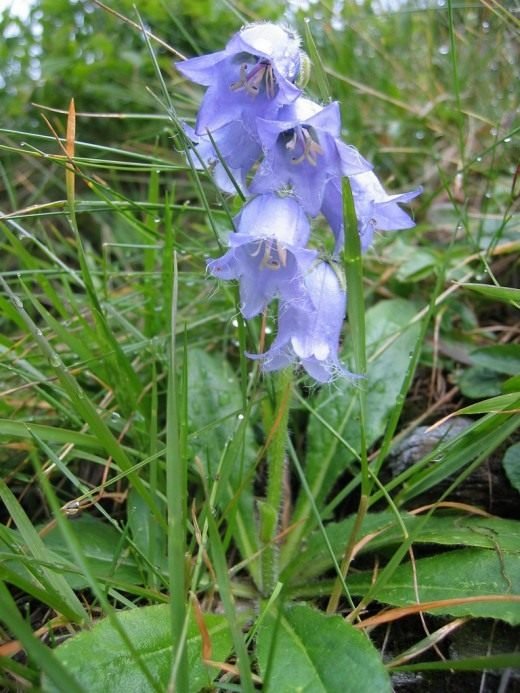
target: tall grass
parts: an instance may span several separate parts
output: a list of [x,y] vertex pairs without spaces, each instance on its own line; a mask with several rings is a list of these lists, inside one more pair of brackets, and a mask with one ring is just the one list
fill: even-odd
[[[352,667],[352,691],[390,686],[380,653],[349,624],[369,629],[387,621],[377,604],[389,605],[396,619],[420,610],[423,620],[407,647],[390,630],[391,671],[422,655],[441,669],[459,666],[476,673],[517,663],[507,627],[520,621],[517,519],[491,500],[464,496],[465,480],[486,463],[511,495],[518,491],[519,359],[515,266],[518,250],[518,92],[513,59],[519,24],[515,8],[494,2],[405,3],[396,10],[382,9],[376,1],[335,7],[323,2],[289,12],[316,64],[308,87],[318,100],[328,93],[341,103],[345,138],[370,159],[388,188],[397,192],[422,183],[425,192],[414,206],[417,228],[384,236],[361,262],[358,247],[347,247],[346,263],[351,305],[342,356],[365,380],[316,388],[297,371],[292,379],[265,377],[243,351],[256,352],[272,338],[272,316],[245,324],[238,311],[235,287],[219,286],[205,274],[206,258],[215,257],[241,201],[223,198],[207,176],[187,165],[176,118],[193,119],[202,92],[182,80],[153,36],[143,39],[144,26],[161,38],[156,8],[129,24],[96,6],[94,13],[140,42],[138,67],[130,87],[135,101],[154,113],[113,113],[109,92],[98,93],[98,115],[81,111],[82,93],[64,94],[62,112],[35,105],[30,114],[46,116],[35,129],[5,121],[1,130],[0,412],[2,525],[0,529],[0,684],[8,690],[154,690],[290,690],[282,664],[286,655],[294,677],[325,677],[321,690],[344,690],[346,666]],[[493,618],[506,633],[504,649],[461,654],[458,665],[430,654],[471,618]],[[228,38],[203,17],[195,31],[174,13],[180,52],[219,50]],[[395,460],[397,450],[424,423],[444,432],[406,464]],[[207,5],[231,31],[259,16],[240,4]],[[320,637],[363,656],[358,674],[354,663],[320,649]],[[435,574],[449,574],[450,560],[464,582],[445,594]],[[302,634],[305,656],[315,664],[308,672],[291,648]],[[464,414],[467,426],[448,432],[443,418]],[[372,641],[382,651],[384,638],[377,629]],[[193,18],[197,9],[185,4],[184,16]],[[327,610],[345,616],[320,619]],[[73,95],[78,113],[66,110]],[[272,20],[285,9],[274,5]]]

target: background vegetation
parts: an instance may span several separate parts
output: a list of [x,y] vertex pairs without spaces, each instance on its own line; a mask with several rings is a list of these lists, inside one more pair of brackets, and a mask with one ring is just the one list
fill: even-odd
[[[132,1],[35,0],[25,21],[5,11],[0,21],[0,499],[0,685],[7,690],[172,690],[189,673],[189,689],[293,691],[298,684],[319,691],[405,690],[513,690],[518,684],[517,626],[520,620],[520,544],[518,537],[520,358],[518,314],[518,160],[518,3],[487,0],[332,3],[235,2],[231,0],[143,0],[136,11]],[[368,376],[364,387],[341,382],[318,389],[298,373],[294,383],[262,377],[242,353],[270,334],[270,318],[245,326],[238,315],[234,288],[219,286],[205,275],[205,258],[215,256],[237,202],[221,198],[209,180],[188,170],[174,118],[193,119],[203,93],[176,73],[174,60],[219,49],[245,21],[282,19],[299,29],[310,53],[309,28],[318,52],[308,89],[319,100],[321,63],[331,97],[341,102],[345,140],[363,152],[391,192],[425,187],[412,209],[418,225],[409,231],[383,235],[363,261]],[[279,411],[288,413],[290,430],[281,517],[266,537],[270,467],[281,429]],[[367,516],[358,515],[360,471],[366,442],[372,477]],[[344,359],[352,365],[356,332],[345,326]],[[337,583],[344,557],[347,579]],[[360,304],[349,324],[360,324]],[[333,610],[330,594],[342,595]],[[179,654],[186,642],[188,662]]]

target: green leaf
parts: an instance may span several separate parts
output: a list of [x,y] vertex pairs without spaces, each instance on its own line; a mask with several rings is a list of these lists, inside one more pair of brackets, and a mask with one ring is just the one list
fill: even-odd
[[34,558],[36,563],[40,560],[42,564],[50,563],[51,567],[32,568],[37,575],[37,582],[60,604],[58,609],[72,621],[83,622],[89,619],[83,606],[63,576],[52,569],[52,561],[46,548],[28,516],[13,494],[2,479],[0,479],[0,496],[10,516],[16,525],[28,554]]
[[[122,537],[115,527],[98,519],[86,515],[69,521],[69,525],[77,541],[95,576],[101,579],[110,578],[116,581],[133,585],[142,584],[142,579],[134,558],[122,544]],[[61,558],[67,561],[73,561],[66,542],[57,526],[44,537],[44,544]],[[66,574],[66,579],[74,589],[83,589],[89,585],[82,575]]]
[[502,463],[507,476],[512,486],[520,493],[520,443],[516,443],[507,449]]
[[505,395],[507,393],[520,392],[520,375],[516,375],[507,379],[502,385],[502,391]]
[[[513,625],[520,625],[520,555],[485,549],[461,549],[430,557],[416,560],[413,568],[409,562],[398,567],[391,577],[375,596],[378,601],[395,606],[409,606],[421,602],[427,602],[439,600],[460,599],[464,603],[426,610],[432,613],[454,616],[470,616],[501,619]],[[350,576],[348,583],[351,594],[364,595],[374,582],[372,571]],[[484,597],[489,595],[504,597],[503,601],[482,600],[469,602],[470,598]]]
[[24,421],[13,421],[5,419],[0,419],[0,436],[6,436],[31,440],[33,432],[47,442],[61,444],[70,443],[80,448],[103,450],[103,446],[95,436],[72,430],[35,423],[27,423]]
[[315,79],[321,98],[324,102],[328,102],[330,99],[330,90],[327,78],[319,52],[313,37],[310,27],[310,23],[306,21],[304,25],[306,47],[308,51],[312,67],[311,68],[311,74]]
[[[84,631],[68,640],[54,651],[57,659],[87,691],[149,691],[149,686],[136,662],[131,659],[117,631],[113,628],[108,619],[99,621],[90,631]],[[133,609],[119,613],[117,618],[154,678],[161,690],[167,690],[173,659],[168,604]],[[204,687],[209,687],[217,671],[205,665],[201,657],[201,637],[194,619],[189,621],[187,643],[190,674],[190,692],[197,693]],[[231,650],[231,639],[225,616],[209,614],[203,617],[212,642],[212,659],[218,661],[225,661]],[[60,691],[48,679],[44,679],[42,688],[45,693]]]
[[520,658],[517,651],[509,653],[499,654],[485,656],[475,657],[464,659],[454,659],[432,662],[430,661],[405,665],[392,668],[392,672],[401,671],[416,672],[431,671],[465,671],[482,672],[486,670],[513,668],[518,668]]
[[[39,559],[29,555],[19,531],[0,525],[0,578],[24,590],[40,601],[60,612],[62,608],[59,593],[56,589],[57,576],[75,590],[85,589],[90,584],[75,561],[58,527],[54,527],[43,539],[45,551]],[[111,584],[127,590],[132,586],[142,585],[144,581],[133,557],[123,548],[120,534],[111,526],[101,521],[89,518],[83,518],[70,521],[77,542],[94,576],[102,582],[106,580]],[[48,585],[42,578],[42,568],[52,569],[54,579]]]
[[149,569],[153,570],[152,566],[160,567],[163,564],[166,572],[166,557],[167,551],[165,543],[165,536],[163,532],[156,531],[160,529],[155,521],[148,506],[139,495],[131,488],[128,495],[128,524],[131,534],[133,543],[138,551],[150,564]]
[[[431,544],[488,548],[493,548],[505,552],[520,553],[520,545],[518,539],[520,532],[520,522],[496,517],[482,517],[462,516],[458,514],[435,515],[429,518],[427,524],[422,526],[422,517],[403,512],[400,517],[409,534],[413,536],[414,544]],[[359,541],[373,533],[373,537],[359,553],[375,552],[394,547],[403,541],[403,531],[394,514],[389,512],[367,514],[360,530]],[[302,585],[311,578],[319,576],[332,568],[333,564],[320,532],[314,532],[309,538],[307,544],[291,566],[291,574],[295,576],[295,582]],[[352,530],[355,518],[351,516],[338,523],[329,523],[326,527],[326,532],[335,555],[339,559],[343,554],[346,541]]]
[[[464,516],[449,513],[445,515],[433,516],[429,518],[426,524],[416,531],[415,526],[422,522],[422,516],[410,515],[404,517],[405,524],[409,532],[413,535],[414,543],[487,548],[494,548],[498,551],[520,554],[520,544],[518,540],[520,533],[520,522],[515,520],[496,517],[486,517]],[[394,520],[394,527],[387,530],[377,537],[367,546],[367,550],[374,549],[400,541],[402,537],[402,532]]]
[[[419,323],[410,325],[417,312],[413,303],[400,299],[381,302],[367,311],[366,324],[368,360],[367,407],[368,415],[366,436],[368,447],[384,433],[389,414],[394,406],[410,362],[409,356],[413,349],[420,329]],[[306,462],[306,477],[319,505],[333,484],[337,476],[345,470],[354,457],[338,440],[333,432],[337,433],[355,449],[359,450],[360,439],[359,424],[359,409],[355,395],[356,384],[338,380],[332,390],[323,387],[313,402],[314,411],[330,426],[331,431],[315,416],[311,417],[308,432],[308,450]]]
[[516,288],[498,286],[472,283],[463,283],[459,286],[474,291],[492,300],[496,300],[508,303],[520,303],[520,289]]
[[289,605],[279,613],[267,612],[257,635],[257,654],[266,693],[292,693],[296,691],[308,691],[314,693],[367,693],[391,691],[390,681],[379,654],[367,637],[339,616],[327,616],[305,605]]
[[[0,600],[2,604],[2,620],[10,630],[23,644],[25,651],[32,662],[37,664],[55,685],[54,691],[73,691],[77,693],[83,693],[84,689],[78,683],[57,660],[50,651],[33,632],[33,626],[18,609],[15,601],[6,586],[0,580]],[[12,680],[9,680],[9,688],[13,689]],[[31,687],[34,691],[38,689]]]
[[479,399],[496,396],[502,393],[502,386],[503,377],[493,371],[480,367],[476,366],[467,368],[461,376],[458,382],[461,392],[464,396],[473,399]]
[[470,353],[471,360],[477,365],[496,372],[514,376],[520,374],[520,344],[499,344],[476,349]]
[[[250,559],[258,550],[251,485],[245,477],[253,471],[251,467],[256,457],[257,449],[251,427],[244,412],[242,394],[237,378],[227,362],[220,357],[211,355],[199,349],[191,349],[189,353],[188,388],[190,395],[188,401],[188,417],[191,432],[190,443],[193,451],[202,462],[208,479],[219,478],[215,504],[222,506],[244,559]],[[254,563],[249,563],[249,569],[255,570]],[[230,513],[229,504],[233,509]]]
[[520,392],[514,392],[488,399],[463,408],[457,411],[457,415],[470,414],[484,414],[492,412],[500,412],[504,410],[507,414],[520,405]]
[[431,274],[439,261],[433,252],[424,249],[414,248],[412,253],[402,264],[397,271],[396,276],[401,282],[414,281],[418,281]]
[[20,533],[16,530],[0,525],[0,579],[19,588],[40,602],[47,605],[60,613],[64,612],[62,599],[53,581],[46,581],[45,576],[42,572],[42,566],[52,569],[53,573],[71,584],[68,580],[68,575],[79,570],[76,566],[60,559],[55,553],[47,549],[45,554],[40,558],[35,558],[29,554]]
[[[189,443],[203,462],[210,478],[215,475],[223,450],[237,429],[238,416],[243,410],[242,394],[236,377],[229,365],[223,358],[211,355],[199,349],[190,349],[189,356],[188,389],[190,393],[188,404],[188,412],[191,437]],[[248,429],[245,441],[249,449],[245,457],[251,459],[250,452],[254,450],[252,433]]]
[[[300,552],[294,558],[284,574],[284,579],[289,582],[292,576],[294,584],[306,584],[310,578],[316,577],[333,568],[333,561],[323,538],[322,531],[318,530],[313,532],[304,544]],[[355,521],[355,516],[350,516],[343,521],[336,523],[328,523],[325,528],[331,547],[337,559],[341,558],[344,552],[346,543],[352,531]],[[395,516],[389,512],[382,513],[371,513],[365,516],[359,534],[360,539],[370,533],[379,531],[386,527],[392,527],[395,523]]]

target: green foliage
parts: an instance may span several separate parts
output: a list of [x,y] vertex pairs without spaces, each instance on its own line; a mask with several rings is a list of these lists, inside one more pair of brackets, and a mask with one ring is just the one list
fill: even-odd
[[[146,689],[149,684],[137,665],[128,659],[128,652],[117,631],[106,621],[102,621],[88,630],[69,640],[56,650],[56,657],[74,676],[83,690],[113,691],[118,690],[136,691]],[[173,659],[170,624],[167,604],[131,609],[117,616],[120,624],[130,636],[136,650],[148,668],[156,684],[155,690],[165,690],[170,679]],[[193,617],[188,625],[187,642],[191,679],[189,691],[195,693],[211,684],[215,671],[203,662],[201,654],[202,649],[201,634]],[[207,614],[204,618],[207,634],[211,641],[212,655],[216,661],[224,661],[230,652],[231,644],[229,629],[223,615]],[[47,692],[63,690],[46,679],[43,683],[43,691]],[[92,662],[97,663],[93,669]]]
[[[106,522],[87,515],[71,521],[70,526],[75,535],[85,557],[97,578],[118,585],[122,588],[126,585],[130,586],[140,584],[141,577],[135,552],[131,552],[126,544],[124,534],[114,527]],[[64,576],[71,586],[76,590],[87,588],[88,583],[75,566],[71,555],[63,536],[57,527],[46,533],[44,540],[45,546],[51,550],[56,558],[62,559],[62,564],[65,571]],[[129,517],[131,526],[135,523],[135,512]]]
[[[449,600],[460,600],[461,604],[453,603],[434,607],[435,613],[453,616],[471,616],[487,618],[499,618],[514,625],[520,624],[520,557],[517,553],[503,553],[491,550],[462,549],[433,557],[418,559],[413,563],[400,566],[385,586],[378,590],[378,598],[385,603],[397,606],[411,605],[416,603]],[[348,586],[354,594],[364,594],[371,582],[372,576],[367,573],[353,576]],[[424,611],[432,611],[432,606],[426,606]]]
[[[436,544],[457,547],[461,546],[487,548],[495,548],[500,555],[504,552],[519,553],[520,549],[516,535],[518,528],[517,521],[491,517],[490,518],[464,517],[457,514],[431,516],[426,524],[420,516],[408,514],[402,514],[397,517],[393,512],[369,513],[365,519],[359,532],[359,542],[366,541],[366,546],[360,543],[360,554],[376,551],[387,553],[400,544],[405,536],[411,535],[415,545],[427,545]],[[321,533],[315,531],[309,537],[305,548],[292,564],[294,588],[297,593],[303,590],[313,591],[311,580],[324,574],[333,567],[331,557],[324,545]],[[326,531],[333,553],[339,558],[343,550],[345,538],[352,530],[355,518],[351,516],[340,522],[327,524]]]
[[[54,570],[38,566],[44,563],[52,564],[52,557],[46,549],[40,537],[22,508],[4,481],[0,480],[0,496],[10,516],[16,525],[19,531],[21,543],[32,561],[32,567],[27,567],[27,578],[41,590],[54,594],[56,598],[55,608],[72,620],[82,622],[87,621],[87,615],[77,597],[62,576],[56,574]],[[9,548],[13,543],[12,537],[8,534],[2,538],[2,543]],[[15,556],[13,556],[15,569],[19,567]],[[8,572],[10,567],[6,566]],[[6,531],[6,527],[1,529]]]
[[[0,562],[1,636],[11,653],[23,648],[28,656],[0,657],[0,686],[53,690],[164,690],[182,668],[189,669],[189,690],[252,690],[260,679],[267,690],[391,690],[390,676],[381,661],[382,629],[366,634],[364,608],[383,618],[386,606],[409,607],[425,601],[428,622],[441,629],[449,617],[468,616],[519,624],[519,519],[503,509],[517,506],[520,386],[515,261],[518,250],[518,154],[514,52],[519,19],[500,4],[406,2],[391,12],[379,2],[311,4],[307,11],[278,2],[144,1],[120,0],[106,4],[135,25],[90,1],[36,0],[25,23],[5,12],[0,19],[0,364]],[[233,287],[218,288],[205,274],[205,258],[216,255],[238,203],[222,198],[207,178],[188,169],[167,102],[170,97],[179,118],[193,118],[201,92],[181,79],[173,64],[180,57],[219,49],[243,22],[283,17],[299,28],[314,62],[308,85],[317,98],[341,101],[345,140],[362,150],[392,192],[422,184],[425,190],[414,206],[417,228],[380,237],[361,264],[356,247],[348,247],[350,322],[345,328],[343,356],[348,366],[367,371],[364,379],[314,389],[306,379],[284,381],[262,376],[244,354],[271,340],[271,316],[243,327]],[[73,96],[76,104],[75,195],[65,185],[66,159],[57,138],[66,135],[66,110]],[[510,655],[453,659],[447,646],[448,661],[421,665],[474,671],[511,665]],[[470,480],[487,464],[493,499],[476,497]],[[322,612],[340,576],[342,618]],[[409,616],[406,641],[422,653],[425,633]],[[444,417],[471,417],[454,433],[445,432]],[[398,660],[402,641],[391,631],[388,644]],[[360,488],[366,496],[366,514],[356,514]],[[197,595],[205,625],[195,619],[195,599]],[[154,36],[144,41],[140,21]],[[505,469],[505,486],[494,487]]]
[[514,376],[520,373],[520,345],[514,344],[500,344],[479,348],[471,351],[469,355],[472,361],[476,365],[467,369],[460,379],[461,391],[468,397],[475,399],[482,397],[498,395],[505,389],[504,374]]
[[512,486],[520,493],[520,443],[516,443],[508,448],[504,456],[503,463],[504,469]]
[[338,616],[327,616],[305,605],[295,605],[265,614],[257,638],[260,669],[264,677],[266,691],[277,691],[285,693],[296,690],[310,690],[322,693],[362,693],[375,690],[383,692],[392,690],[389,678],[374,647],[364,635]]

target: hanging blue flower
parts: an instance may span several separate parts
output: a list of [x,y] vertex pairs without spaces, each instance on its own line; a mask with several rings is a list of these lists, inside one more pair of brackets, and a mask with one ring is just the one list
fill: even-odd
[[291,103],[302,92],[295,84],[300,68],[300,41],[296,33],[271,23],[247,25],[229,41],[225,50],[177,63],[176,67],[184,76],[194,82],[208,87],[199,111],[195,130],[197,134],[204,135],[208,129],[213,131],[232,121],[240,120],[248,131],[255,132],[257,117],[275,118],[281,106]]
[[[410,201],[422,192],[421,187],[405,193],[388,195],[376,175],[372,171],[368,171],[349,177],[357,219],[362,251],[366,251],[371,246],[375,231],[388,231],[408,229],[413,227],[415,223],[408,213],[403,210],[399,205]],[[336,238],[336,252],[341,252],[344,243],[342,185],[340,177],[328,181],[323,199],[322,210]]]
[[273,298],[282,298],[285,302],[305,304],[306,300],[304,276],[317,256],[317,251],[305,248],[310,234],[310,225],[304,211],[293,198],[267,194],[253,198],[242,210],[235,220],[237,232],[229,235],[228,241],[230,248],[224,256],[208,262],[208,271],[218,279],[238,279],[241,303],[240,309],[245,318],[251,318],[263,311]]
[[308,99],[301,97],[290,106],[282,108],[276,121],[258,120],[257,129],[259,139],[265,156],[251,184],[251,192],[268,192],[280,189],[290,189],[306,211],[312,216],[317,215],[320,209],[326,182],[331,178],[368,171],[371,167],[353,147],[348,147],[339,139],[341,124],[340,119],[339,104],[335,102],[323,108]]

